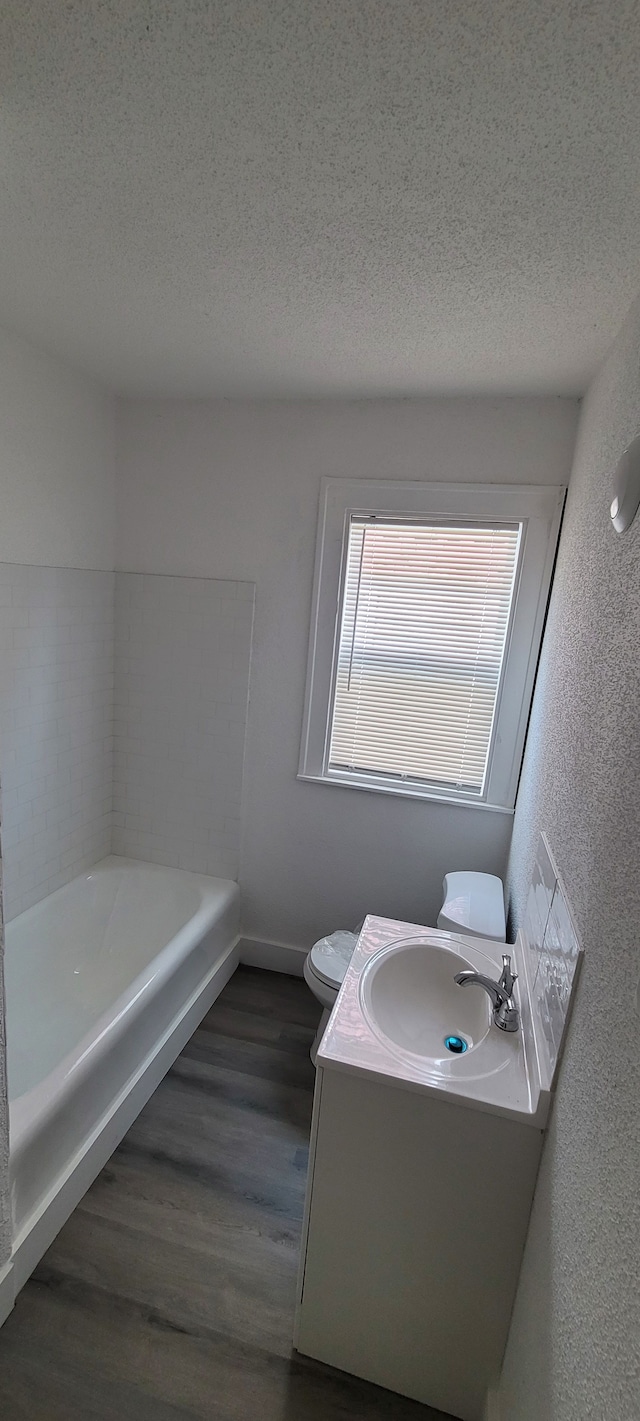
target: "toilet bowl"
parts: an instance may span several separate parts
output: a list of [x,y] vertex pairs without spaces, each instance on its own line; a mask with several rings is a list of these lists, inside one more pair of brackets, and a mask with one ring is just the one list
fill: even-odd
[[338,931],[318,941],[307,955],[303,969],[305,980],[313,993],[324,1009],[310,1052],[313,1063],[315,1066],[317,1049],[350,962],[358,937],[357,932]]
[[[484,873],[464,871],[455,871],[445,875],[443,886],[443,902],[437,921],[438,929],[500,942],[506,941],[506,928],[503,884],[499,877]],[[346,974],[358,937],[358,932],[338,931],[318,941],[306,957],[303,970],[306,982],[324,1009],[310,1052],[312,1060],[315,1066],[318,1048],[340,988]]]

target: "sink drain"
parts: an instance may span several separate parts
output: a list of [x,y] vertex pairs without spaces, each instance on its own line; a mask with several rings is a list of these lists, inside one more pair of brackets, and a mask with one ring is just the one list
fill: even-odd
[[444,1044],[447,1050],[455,1054],[461,1054],[467,1051],[468,1047],[468,1043],[462,1037],[455,1035],[450,1035],[444,1038]]

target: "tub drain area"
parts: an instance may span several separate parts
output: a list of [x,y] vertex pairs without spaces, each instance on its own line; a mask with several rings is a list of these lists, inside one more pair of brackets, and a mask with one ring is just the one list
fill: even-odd
[[462,1054],[468,1050],[468,1044],[465,1039],[457,1035],[449,1035],[445,1037],[444,1042],[446,1049],[454,1054]]

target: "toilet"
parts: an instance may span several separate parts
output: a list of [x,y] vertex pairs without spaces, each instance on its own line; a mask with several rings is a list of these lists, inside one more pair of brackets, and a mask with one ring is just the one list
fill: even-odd
[[[437,929],[500,942],[506,942],[506,930],[503,883],[499,877],[481,872],[455,871],[445,875],[443,886],[443,902],[437,921]],[[317,941],[306,957],[303,970],[306,982],[324,1009],[311,1049],[311,1058],[315,1066],[318,1047],[351,959],[359,932],[338,931]]]

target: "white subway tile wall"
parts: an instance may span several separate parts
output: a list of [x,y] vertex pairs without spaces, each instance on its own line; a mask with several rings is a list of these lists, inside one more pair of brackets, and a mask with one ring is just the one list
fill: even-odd
[[540,834],[525,916],[521,931],[524,950],[528,955],[528,970],[536,1012],[541,1029],[541,1043],[546,1056],[549,1075],[552,1079],[560,1056],[581,951],[568,903],[544,837]]
[[242,781],[255,591],[254,583],[165,576],[116,573],[116,666],[113,852],[197,872],[237,878],[239,866]]
[[114,573],[0,563],[0,760],[2,791],[5,916],[8,921],[110,852],[113,736],[113,637]]
[[2,786],[5,916],[10,920],[111,852],[221,876],[238,877],[242,781],[255,587],[245,582],[138,575],[0,563],[0,775]]

